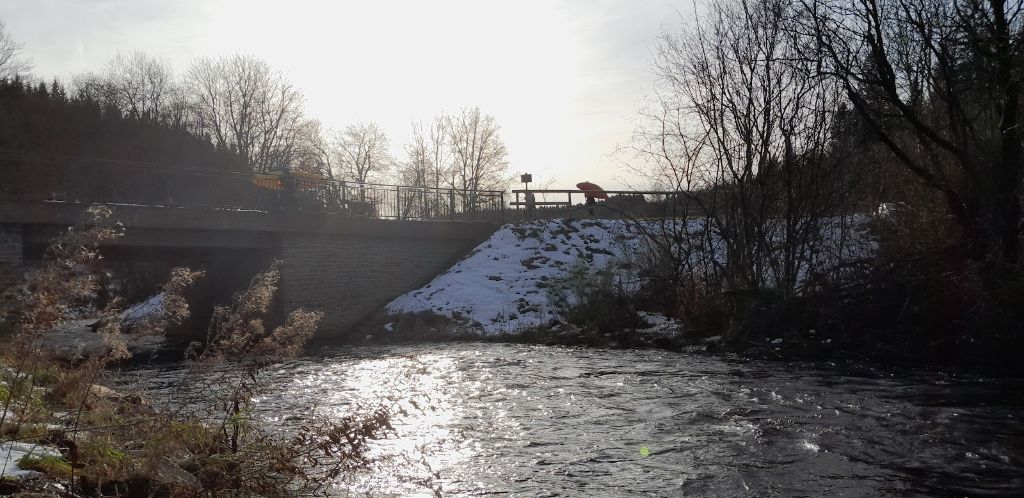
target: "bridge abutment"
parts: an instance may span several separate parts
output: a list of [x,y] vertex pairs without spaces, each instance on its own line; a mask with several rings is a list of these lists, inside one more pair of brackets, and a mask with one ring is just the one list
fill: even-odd
[[[423,285],[457,261],[493,232],[494,227],[464,225],[425,237],[400,230],[377,230],[362,234],[281,234],[281,255],[283,262],[281,288],[283,305],[286,312],[301,308],[323,311],[324,315],[317,335],[321,338],[339,337],[368,315],[399,295]],[[386,221],[380,228],[389,228]]]

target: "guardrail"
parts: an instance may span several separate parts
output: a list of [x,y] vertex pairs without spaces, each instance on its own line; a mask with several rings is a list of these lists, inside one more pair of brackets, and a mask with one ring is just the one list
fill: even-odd
[[167,206],[198,207],[225,210],[288,211],[341,214],[387,219],[426,220],[505,221],[504,191],[466,191],[451,189],[352,182],[295,175],[258,175],[250,172],[216,170],[150,163],[79,158],[52,157],[23,154],[0,154],[0,195],[12,198],[73,202],[91,202]]
[[705,200],[706,194],[692,192],[615,190],[602,191],[609,199],[596,199],[588,205],[587,192],[576,189],[544,189],[542,190],[512,190],[512,200],[508,205],[514,209],[510,210],[509,218],[517,220],[548,218],[598,217],[603,218],[683,218],[701,214],[701,205]]

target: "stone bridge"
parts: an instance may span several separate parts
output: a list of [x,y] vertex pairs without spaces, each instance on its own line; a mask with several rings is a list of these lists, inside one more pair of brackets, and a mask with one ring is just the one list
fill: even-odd
[[[327,337],[341,334],[372,312],[404,292],[422,286],[492,234],[499,224],[495,222],[386,220],[324,213],[268,212],[167,206],[110,205],[127,234],[102,249],[109,259],[143,266],[147,263],[202,266],[208,270],[208,278],[239,291],[249,278],[275,258],[283,259],[280,301],[284,312],[302,307],[324,311],[320,334]],[[0,199],[0,287],[7,286],[23,269],[39,259],[47,243],[67,227],[76,224],[88,204]]]

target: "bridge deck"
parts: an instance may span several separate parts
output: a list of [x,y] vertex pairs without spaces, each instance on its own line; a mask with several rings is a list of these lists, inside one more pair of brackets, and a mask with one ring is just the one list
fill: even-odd
[[[310,234],[344,236],[367,236],[406,239],[476,239],[484,232],[492,232],[499,224],[493,221],[434,221],[388,220],[354,216],[341,216],[325,213],[269,212],[182,207],[170,207],[116,204],[111,204],[117,219],[128,229],[128,237],[118,243],[122,245],[233,247],[272,247],[278,234]],[[21,225],[25,227],[26,242],[43,243],[51,239],[63,228],[77,223],[88,204],[77,203],[0,199],[0,223]]]

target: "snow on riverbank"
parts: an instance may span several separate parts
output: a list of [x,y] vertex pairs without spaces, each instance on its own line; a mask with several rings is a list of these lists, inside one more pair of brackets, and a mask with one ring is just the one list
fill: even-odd
[[[557,219],[505,225],[464,259],[424,287],[398,297],[385,307],[392,314],[430,312],[479,329],[486,334],[508,333],[543,324],[560,317],[562,311],[554,303],[564,301],[566,287],[573,287],[577,275],[610,270],[628,289],[636,282],[635,265],[631,260],[645,248],[647,240],[641,232],[661,233],[672,228],[673,221],[632,222],[621,220],[565,220]],[[875,252],[875,244],[866,231],[868,217],[857,216],[846,218],[821,218],[823,240],[804,249],[808,252],[806,259],[820,269],[867,256]],[[677,330],[679,324],[659,315],[644,312],[643,317],[654,328],[663,331]],[[700,220],[687,221],[689,233],[699,233],[704,225]],[[723,245],[717,244],[715,257],[721,264],[725,257]],[[798,269],[797,282],[808,279],[806,264]],[[772,280],[766,267],[766,281]]]
[[486,334],[509,332],[544,323],[560,314],[551,303],[551,286],[565,280],[574,269],[592,271],[623,266],[626,256],[638,247],[642,240],[635,225],[619,220],[546,220],[504,226],[468,256],[424,287],[396,298],[385,308],[392,313],[429,311],[465,323],[477,322]]
[[134,324],[143,320],[150,316],[159,317],[164,313],[163,304],[164,293],[159,293],[129,308],[122,313],[122,321],[128,324]]
[[17,463],[26,457],[32,457],[39,458],[48,456],[55,457],[61,457],[60,452],[53,448],[30,443],[12,442],[5,442],[0,445],[0,477],[20,477],[40,474],[35,471],[23,469]]

